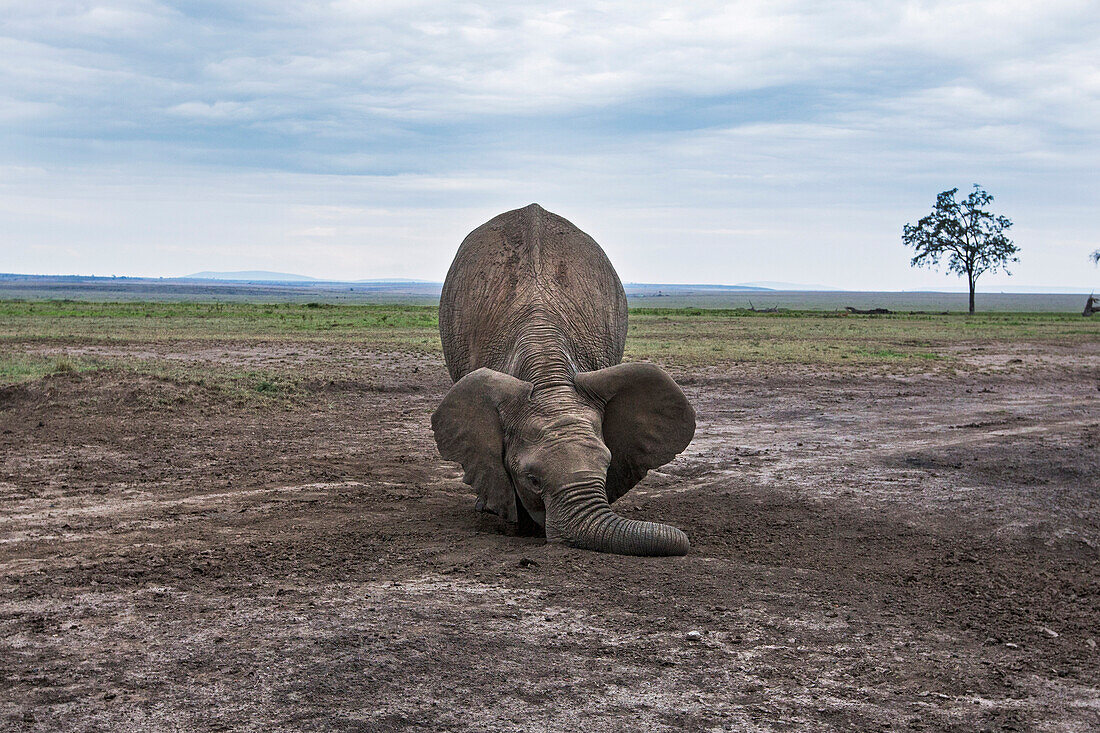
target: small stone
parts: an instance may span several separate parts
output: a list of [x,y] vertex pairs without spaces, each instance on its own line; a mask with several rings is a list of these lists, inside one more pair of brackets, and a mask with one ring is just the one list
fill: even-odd
[[1089,638],[1084,641],[1090,648],[1095,649],[1097,648],[1097,643],[1094,638]]
[[1019,645],[1015,643],[1010,642],[1006,642],[1005,645],[1006,647],[1014,649],[1018,649]]
[[1057,638],[1061,635],[1055,631],[1047,627],[1041,626],[1037,628],[1051,638]]
[[703,636],[702,632],[696,630],[692,630],[686,633],[685,638],[689,641],[694,642],[698,642],[702,640]]

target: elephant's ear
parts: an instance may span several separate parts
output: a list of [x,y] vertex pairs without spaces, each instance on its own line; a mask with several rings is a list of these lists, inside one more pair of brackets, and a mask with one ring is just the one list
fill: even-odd
[[687,447],[695,432],[695,412],[680,388],[670,376],[656,365],[641,363],[626,363],[595,371],[578,373],[575,378],[577,389],[604,405],[603,424],[603,438],[612,455],[607,478],[607,498],[612,502],[624,494],[645,476],[650,469],[664,465]]
[[444,459],[460,462],[464,470],[464,481],[478,492],[477,510],[491,512],[511,522],[518,521],[514,489],[504,463],[504,433],[500,409],[507,404],[528,399],[532,389],[532,384],[488,368],[482,368],[468,374],[454,384],[431,418],[432,429],[440,453]]

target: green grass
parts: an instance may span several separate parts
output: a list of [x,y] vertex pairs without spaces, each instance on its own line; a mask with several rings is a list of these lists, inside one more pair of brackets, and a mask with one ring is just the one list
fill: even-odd
[[73,358],[66,356],[49,356],[30,354],[0,348],[0,386],[32,381],[54,374],[63,374],[78,373],[96,370],[105,367],[102,359]]
[[163,382],[171,382],[184,387],[205,390],[240,405],[255,404],[290,404],[305,393],[302,387],[303,376],[300,372],[288,369],[243,369],[232,365],[201,363],[192,363],[155,359],[128,360],[114,359],[111,368],[152,377]]
[[[30,382],[57,375],[77,375],[99,371],[108,371],[145,375],[161,383],[169,382],[192,389],[208,390],[239,404],[288,402],[302,394],[301,375],[278,369],[250,370],[221,365],[216,367],[203,363],[185,363],[160,359],[144,359],[50,356],[24,353],[6,348],[0,348],[0,387]],[[177,390],[167,390],[174,400],[178,400],[181,393]],[[162,406],[168,404],[168,398],[162,404],[154,396],[152,400]]]
[[340,306],[325,304],[160,303],[156,302],[106,303],[74,301],[0,301],[0,338],[18,338],[128,340],[177,340],[218,338],[303,337],[328,338],[334,335],[370,335],[377,340],[399,342],[435,332],[437,327],[436,308],[427,306],[377,305]]
[[763,313],[740,310],[710,310],[688,309],[632,309],[626,350],[628,357],[682,363],[716,363],[738,361],[799,363],[919,363],[945,359],[944,349],[957,344],[1029,341],[1070,342],[1100,338],[1100,320],[1089,321],[1076,314],[1024,313],[936,314],[857,315],[808,311]]
[[[815,311],[754,312],[740,309],[632,309],[626,357],[676,364],[716,364],[745,361],[814,364],[876,364],[926,366],[935,361],[951,362],[947,352],[953,345],[1023,341],[1071,344],[1100,338],[1100,320],[1064,313],[1020,313],[855,315]],[[387,350],[440,351],[437,310],[434,306],[293,304],[41,301],[0,301],[0,384],[30,380],[67,368],[48,358],[24,354],[29,343],[57,345],[88,343],[126,344],[186,341],[262,341],[352,343]],[[232,373],[221,386],[235,394],[284,395],[295,389],[285,374]],[[71,368],[77,371],[103,367],[89,360],[71,360]],[[185,379],[202,379],[202,373],[184,374],[185,367],[171,367]],[[159,365],[141,367],[151,373],[163,368],[163,360],[152,360]]]

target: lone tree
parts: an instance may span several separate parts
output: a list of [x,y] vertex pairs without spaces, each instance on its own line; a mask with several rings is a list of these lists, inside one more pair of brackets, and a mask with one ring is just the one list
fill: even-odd
[[1019,250],[1004,233],[1013,224],[1007,217],[994,215],[985,209],[993,200],[993,196],[974,183],[974,190],[962,201],[956,201],[957,188],[939,193],[933,211],[915,224],[905,224],[903,231],[903,243],[917,252],[911,261],[911,266],[936,267],[944,254],[950,255],[946,264],[948,271],[967,276],[969,287],[969,314],[975,312],[975,283],[980,274],[1003,269],[1008,275],[1007,264],[1020,261],[1015,255]]
[[[1097,299],[1091,293],[1086,302],[1082,315],[1090,318],[1097,310]],[[1096,265],[1100,265],[1100,249],[1093,251],[1089,256]]]

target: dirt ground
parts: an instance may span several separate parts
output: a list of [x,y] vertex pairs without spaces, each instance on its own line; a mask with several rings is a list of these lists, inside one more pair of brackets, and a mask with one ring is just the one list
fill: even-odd
[[325,360],[356,364],[351,377],[308,381],[308,394],[289,405],[231,405],[211,387],[115,369],[53,376],[0,391],[0,729],[17,731],[360,730],[366,731],[937,730],[1096,731],[1100,720],[1100,343],[1061,351],[969,349],[962,368],[927,371],[754,365],[672,370],[699,412],[697,437],[685,454],[644,481],[616,506],[625,516],[669,522],[690,534],[693,551],[682,558],[643,559],[575,551],[508,534],[496,520],[478,516],[457,467],[438,458],[427,419],[449,385],[440,357],[331,346],[208,342],[198,345],[112,347],[146,358],[293,364],[322,373]]

